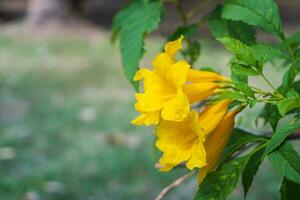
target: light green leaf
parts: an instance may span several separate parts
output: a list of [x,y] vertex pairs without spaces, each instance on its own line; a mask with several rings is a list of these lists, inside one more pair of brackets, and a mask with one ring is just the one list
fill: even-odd
[[241,148],[245,145],[249,143],[256,142],[262,142],[266,140],[263,136],[255,135],[251,133],[241,129],[237,128],[236,127],[233,131],[228,143],[225,148],[221,157],[221,159],[220,163],[222,163],[227,159],[235,152]]
[[299,200],[300,183],[296,183],[285,178],[284,178],[282,182],[280,190],[281,196],[281,200]]
[[252,90],[248,85],[249,84],[239,81],[235,81],[235,83],[234,83],[237,88],[245,95],[249,97],[255,98],[254,93]]
[[244,196],[246,197],[248,191],[256,174],[263,159],[263,156],[265,149],[261,149],[253,154],[249,159],[249,160],[246,165],[242,175],[242,182],[244,190]]
[[286,98],[282,100],[277,103],[278,109],[280,114],[283,116],[290,111],[296,108],[300,108],[300,98],[298,97],[289,97],[291,98]]
[[232,20],[242,21],[250,25],[253,25],[258,27],[262,30],[266,32],[271,33],[278,36],[278,37],[283,38],[283,31],[282,24],[278,8],[274,0],[227,0],[225,3],[222,15],[224,18]]
[[209,23],[210,29],[212,33],[215,38],[229,37],[234,38],[248,45],[254,44],[256,39],[255,36],[256,32],[254,28],[251,26],[242,22],[235,21],[224,19],[221,17],[223,6],[217,6],[217,7],[212,13],[210,18],[209,19]]
[[233,160],[229,162],[224,164],[218,169],[215,172],[209,173],[202,184],[200,184],[199,189],[194,200],[207,200],[211,199],[220,200],[226,200],[228,196],[233,190],[235,188],[240,176],[244,169],[244,168],[248,161],[249,157],[247,154],[246,156],[240,157]]
[[286,142],[276,150],[268,155],[268,157],[271,163],[276,170],[282,175],[288,179],[295,182],[300,183],[300,158],[296,151],[294,151],[294,150],[290,144]]
[[234,54],[239,61],[241,61],[246,64],[253,65],[255,64],[255,58],[251,48],[243,43],[236,39],[227,37],[222,37],[224,38],[218,38],[219,41],[223,43],[226,48]]
[[229,99],[231,100],[235,100],[243,102],[246,102],[247,100],[247,98],[243,95],[237,92],[227,91],[225,91],[221,93],[217,98],[218,101]]
[[290,134],[294,132],[296,130],[300,128],[300,124],[290,124],[286,125],[277,130],[269,141],[268,141],[266,149],[265,155],[271,153],[273,151],[284,142],[285,138]]
[[124,71],[127,78],[133,85],[138,90],[138,84],[133,81],[133,77],[138,69],[139,63],[144,51],[143,47],[144,45],[144,39],[145,35],[153,31],[157,28],[160,21],[162,8],[160,1],[147,2],[145,1],[134,1],[118,13],[115,18],[113,24],[113,35],[117,35],[118,32],[120,32],[120,45],[122,58],[122,62],[124,67]]

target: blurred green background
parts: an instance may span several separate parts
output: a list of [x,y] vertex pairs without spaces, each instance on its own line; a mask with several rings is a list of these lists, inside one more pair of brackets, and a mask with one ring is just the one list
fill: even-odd
[[[185,169],[178,168],[168,173],[161,173],[154,167],[160,155],[153,145],[155,139],[151,128],[131,126],[130,121],[138,114],[133,110],[134,98],[134,91],[123,75],[118,46],[111,43],[109,39],[110,34],[107,28],[97,29],[83,26],[67,29],[65,25],[43,30],[33,29],[31,23],[36,23],[33,18],[25,27],[23,20],[22,1],[14,0],[16,6],[4,8],[4,1],[0,1],[0,199],[13,200],[152,200],[166,186],[180,176],[186,173]],[[266,161],[260,169],[248,196],[247,200],[279,200],[279,188],[281,179]],[[212,67],[223,74],[228,75],[227,63],[231,55],[211,40],[202,40],[202,55],[195,67]],[[196,191],[197,181],[195,176],[178,187],[165,197],[166,200],[181,200],[192,199]],[[269,127],[255,127],[254,122],[261,106],[257,105],[254,109],[245,111],[236,121],[239,127],[256,130],[269,130]],[[146,41],[146,53],[140,65],[149,66],[154,55],[161,50],[164,40],[156,35]],[[267,75],[273,83],[280,84],[280,80],[277,75],[281,69],[269,65],[266,69]],[[101,15],[90,19],[102,19],[96,23],[109,24],[113,11],[120,6],[115,6],[110,13]],[[240,185],[231,196],[231,200],[242,200],[243,191]],[[13,15],[5,13],[9,8],[19,8]],[[263,88],[262,81],[253,79],[252,83]],[[115,5],[120,5],[120,1],[115,0]],[[296,23],[291,19],[291,24]]]

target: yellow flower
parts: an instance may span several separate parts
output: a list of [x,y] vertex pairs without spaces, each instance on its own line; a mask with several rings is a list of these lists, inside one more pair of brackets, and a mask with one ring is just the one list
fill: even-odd
[[165,52],[161,53],[155,57],[152,64],[154,68],[153,70],[146,69],[144,68],[139,70],[134,77],[135,80],[140,80],[144,79],[144,93],[138,93],[135,95],[137,102],[134,108],[142,114],[131,122],[134,124],[139,125],[144,125],[159,124],[160,117],[166,120],[177,121],[181,121],[188,115],[190,108],[190,104],[188,98],[183,91],[183,86],[185,83],[190,66],[186,61],[182,60],[175,62],[175,55],[178,50],[182,48],[182,43],[183,35],[178,40],[170,42],[165,45]]
[[217,166],[223,151],[227,143],[230,136],[231,136],[232,130],[234,126],[234,119],[239,110],[233,110],[235,111],[228,112],[222,120],[216,129],[209,135],[204,143],[205,149],[206,149],[206,153],[207,165],[204,167],[200,169],[199,178],[199,184],[203,181],[206,176],[208,172],[213,171]]
[[204,168],[207,164],[207,159],[206,152],[204,144],[206,139],[210,134],[220,123],[223,119],[227,111],[230,101],[221,101],[219,103],[207,106],[199,115],[196,111],[192,110],[189,114],[184,120],[180,122],[176,122],[172,121],[162,120],[156,130],[157,138],[156,144],[157,148],[163,152],[163,156],[160,158],[159,162],[163,167],[160,171],[168,171],[177,165],[183,162],[186,162],[186,167],[191,170],[195,168]]

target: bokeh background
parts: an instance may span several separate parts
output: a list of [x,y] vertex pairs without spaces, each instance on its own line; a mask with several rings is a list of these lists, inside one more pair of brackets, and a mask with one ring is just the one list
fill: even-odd
[[[119,0],[0,0],[0,199],[11,200],[128,200],[153,199],[161,189],[186,172],[184,169],[176,169],[169,173],[159,173],[155,167],[155,163],[160,154],[153,146],[154,137],[152,128],[134,127],[128,122],[138,114],[133,110],[134,98],[134,91],[123,75],[118,45],[110,42],[110,28],[112,17],[127,1]],[[267,162],[264,162],[249,193],[248,199],[267,200],[279,199],[280,178]],[[213,39],[202,39],[210,32],[205,27],[200,34],[202,52],[196,67],[213,67],[221,73],[228,74],[227,62],[231,56]],[[146,40],[146,52],[141,64],[147,66],[151,64],[151,58],[160,51],[165,40],[162,36],[169,34],[179,22],[179,18],[170,5],[161,28]],[[300,0],[278,1],[284,22],[285,30],[289,34],[300,28]],[[238,126],[260,132],[270,130],[269,126],[262,126],[260,120],[257,127],[254,122],[261,107],[257,106],[252,110],[247,110],[237,121]],[[192,199],[196,190],[196,177],[187,181],[164,198],[174,200]],[[266,67],[268,76],[276,85],[280,84],[279,73],[283,70],[275,65]],[[243,188],[239,187],[232,193],[231,200],[238,200],[242,198]],[[272,43],[275,38],[270,38],[260,32],[258,38]],[[252,79],[253,84],[263,86],[263,81]],[[187,7],[193,3],[186,0]]]

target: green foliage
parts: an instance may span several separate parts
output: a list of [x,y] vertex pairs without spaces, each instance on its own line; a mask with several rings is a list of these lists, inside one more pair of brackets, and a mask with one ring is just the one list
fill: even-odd
[[138,84],[132,80],[139,66],[139,61],[143,55],[144,49],[144,41],[145,35],[153,31],[157,28],[161,18],[162,7],[160,1],[149,2],[145,1],[134,1],[117,14],[114,20],[113,25],[113,37],[115,37],[119,31],[120,33],[120,45],[122,57],[122,61],[124,68],[125,75],[130,82],[131,82],[137,91],[138,88]]
[[298,183],[296,183],[285,178],[284,178],[282,182],[280,190],[281,196],[281,200],[298,200],[299,198],[300,184]]
[[[300,167],[299,157],[290,145],[286,142],[289,135],[299,129],[300,109],[300,81],[297,77],[300,73],[300,35],[298,31],[289,37],[285,36],[279,10],[274,0],[225,0],[223,4],[217,6],[208,14],[198,19],[196,14],[199,8],[203,8],[206,5],[195,1],[195,6],[190,10],[183,6],[183,1],[171,1],[167,4],[173,4],[181,21],[181,25],[174,28],[173,32],[166,37],[168,41],[174,40],[183,34],[185,38],[183,48],[181,52],[182,57],[197,69],[202,69],[202,66],[194,66],[201,53],[202,43],[198,34],[203,24],[208,23],[212,36],[223,44],[233,55],[227,64],[230,68],[232,82],[220,81],[221,88],[202,102],[199,102],[200,107],[207,102],[216,102],[227,99],[233,100],[229,110],[236,108],[242,110],[247,107],[252,108],[258,104],[264,103],[258,118],[264,118],[264,125],[269,124],[275,133],[267,136],[260,136],[241,129],[234,129],[232,134],[215,171],[210,173],[200,186],[195,199],[226,199],[236,185],[241,174],[244,193],[246,195],[263,160],[267,156],[274,167],[283,176],[287,178],[283,181],[281,191],[283,199],[294,198],[293,189],[289,198],[287,184],[296,187],[300,180]],[[113,28],[113,39],[120,33],[121,54],[126,76],[130,81],[138,68],[138,64],[143,52],[143,44],[145,35],[157,29],[162,11],[166,1],[136,0],[129,3],[115,18]],[[257,28],[272,36],[278,36],[279,42],[270,44],[256,40],[256,32]],[[268,62],[272,64],[270,67],[281,65],[281,69],[285,70],[284,74],[276,73],[277,80],[282,80],[281,86],[276,80],[268,80],[269,75],[264,75],[272,68],[264,68]],[[253,79],[261,79],[268,88],[258,86],[251,83]],[[277,129],[280,119],[287,124],[281,125]],[[261,133],[265,132],[266,127],[262,127]],[[242,157],[234,158],[244,152]],[[213,59],[217,59],[216,55],[212,55]]]
[[228,37],[236,39],[248,45],[254,44],[256,39],[255,36],[256,32],[254,28],[242,22],[239,22],[225,19],[221,17],[223,6],[217,6],[217,8],[211,13],[211,17],[209,19],[209,25],[213,35],[215,38],[219,38]]
[[242,174],[243,170],[249,159],[248,155],[241,157],[224,164],[218,169],[214,172],[208,174],[203,183],[199,185],[199,189],[194,200],[204,200],[211,199],[226,200],[228,196],[236,186],[237,183],[241,174]]
[[295,131],[300,128],[300,124],[289,124],[282,127],[277,130],[269,141],[268,141],[266,149],[266,154],[268,154],[275,150],[279,145],[283,143],[283,142],[287,136]]
[[257,26],[262,30],[272,34],[276,35],[281,38],[283,37],[283,33],[282,24],[278,8],[274,0],[226,0],[225,3],[222,15],[224,18],[232,20],[242,21],[250,25]]
[[262,142],[266,140],[266,138],[258,135],[255,135],[244,130],[237,128],[236,127],[233,131],[231,136],[226,147],[225,148],[222,155],[221,160],[220,162],[222,163],[227,159],[235,152],[244,146],[244,145],[255,142]]
[[223,43],[226,48],[233,53],[240,62],[250,65],[255,65],[255,58],[251,48],[236,39],[227,37],[222,37],[224,38],[219,38],[218,40]]
[[247,193],[258,170],[260,165],[261,165],[263,158],[263,157],[265,150],[264,148],[263,148],[259,150],[252,155],[250,156],[249,160],[246,165],[242,175],[242,182],[244,190],[244,194],[246,198]]
[[297,153],[292,147],[289,143],[286,142],[276,150],[268,155],[268,157],[271,163],[276,170],[282,175],[288,179],[295,182],[300,183],[300,157]]

